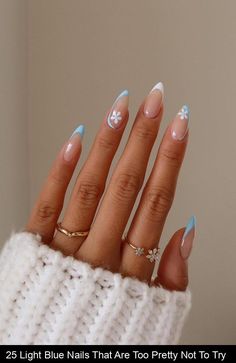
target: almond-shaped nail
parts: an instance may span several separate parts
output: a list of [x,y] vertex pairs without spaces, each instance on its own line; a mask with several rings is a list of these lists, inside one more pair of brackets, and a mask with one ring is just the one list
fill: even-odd
[[124,90],[116,99],[112,106],[111,110],[107,118],[107,123],[110,127],[114,129],[118,129],[122,124],[127,114],[129,101],[129,94],[127,90]]
[[156,118],[159,113],[163,102],[164,94],[164,87],[161,81],[154,86],[148,95],[144,106],[144,115],[148,118]]
[[175,118],[172,124],[172,132],[171,130],[172,137],[176,140],[180,141],[184,139],[185,135],[186,135],[188,130],[189,116],[189,107],[186,105],[184,105],[178,113]]
[[190,255],[192,249],[194,237],[195,236],[196,224],[196,219],[193,215],[189,220],[185,229],[184,235],[183,235],[180,247],[180,252],[183,259],[188,259],[188,258]]
[[82,141],[85,129],[85,126],[83,125],[79,125],[74,131],[66,144],[64,148],[64,158],[66,161],[70,161],[72,158],[76,156],[81,145],[81,141]]

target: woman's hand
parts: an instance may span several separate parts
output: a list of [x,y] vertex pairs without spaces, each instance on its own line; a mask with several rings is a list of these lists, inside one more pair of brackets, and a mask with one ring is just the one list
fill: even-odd
[[[125,228],[139,191],[142,186],[150,153],[158,132],[163,112],[163,85],[159,82],[151,91],[140,107],[134,123],[126,146],[113,174],[106,190],[105,186],[110,166],[128,121],[128,92],[124,91],[115,101],[104,120],[96,137],[88,157],[77,178],[71,197],[61,224],[66,231],[89,231],[87,236],[69,237],[59,230],[54,234],[63,205],[65,194],[81,152],[81,142],[85,126],[79,126],[59,153],[39,196],[25,229],[30,232],[39,233],[43,241],[55,249],[61,250],[65,255],[72,255],[76,258],[87,262],[94,266],[100,266],[123,275],[136,277],[141,280],[150,282],[154,267],[158,245],[166,218],[173,201],[178,176],[185,152],[188,139],[188,128],[189,110],[184,105],[167,128],[158,151],[153,168],[142,193],[140,201],[126,238],[122,239]],[[195,229],[195,220],[192,216],[186,229],[182,228],[175,233],[163,253],[155,282],[170,290],[185,290],[188,283],[187,260],[191,251]],[[98,211],[96,211],[102,195],[102,200]]]

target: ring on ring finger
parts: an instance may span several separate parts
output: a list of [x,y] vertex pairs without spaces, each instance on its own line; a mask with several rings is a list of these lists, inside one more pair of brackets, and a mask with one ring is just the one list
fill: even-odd
[[159,254],[160,248],[148,249],[147,249],[143,247],[138,247],[134,245],[136,244],[131,243],[128,238],[126,234],[122,239],[125,242],[133,249],[136,256],[143,257],[145,256],[149,261],[151,263],[159,261]]

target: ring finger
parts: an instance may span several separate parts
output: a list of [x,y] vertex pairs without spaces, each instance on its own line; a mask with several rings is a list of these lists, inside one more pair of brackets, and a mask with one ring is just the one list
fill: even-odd
[[118,269],[120,264],[120,254],[121,238],[131,212],[138,193],[142,185],[151,150],[157,135],[163,111],[163,85],[159,82],[151,91],[144,102],[139,109],[126,146],[124,151],[113,174],[110,182],[91,230],[88,237],[76,254],[78,258],[86,261],[94,265],[102,266],[114,271]]
[[158,244],[166,218],[173,200],[178,176],[185,152],[188,138],[188,129],[189,111],[187,105],[183,107],[169,126],[166,131],[161,144],[151,173],[143,191],[139,204],[123,246],[123,253],[121,265],[121,270],[122,274],[136,277],[142,280],[149,281],[152,275],[154,264],[158,256],[157,252]]

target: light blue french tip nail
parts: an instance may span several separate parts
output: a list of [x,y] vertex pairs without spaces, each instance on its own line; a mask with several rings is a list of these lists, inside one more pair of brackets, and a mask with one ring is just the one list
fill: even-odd
[[187,223],[186,227],[183,237],[183,240],[189,232],[194,228],[196,228],[196,218],[195,216],[191,216]]
[[128,90],[126,89],[120,93],[116,100],[116,101],[120,98],[126,96],[130,95],[129,94]]
[[79,135],[80,133],[81,141],[83,138],[85,130],[85,126],[83,125],[79,125],[74,131],[72,135],[71,134],[71,138],[74,134],[78,133]]

